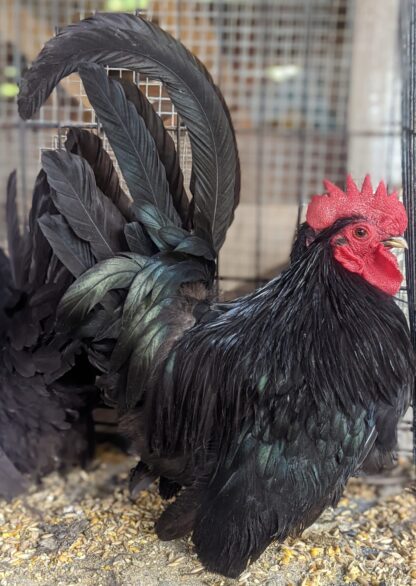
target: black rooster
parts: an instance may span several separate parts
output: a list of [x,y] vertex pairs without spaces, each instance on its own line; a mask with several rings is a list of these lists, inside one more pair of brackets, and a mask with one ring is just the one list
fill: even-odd
[[[72,465],[85,463],[91,454],[93,446],[93,433],[91,410],[94,394],[94,373],[86,361],[82,362],[82,343],[63,332],[58,333],[55,328],[55,313],[59,300],[74,279],[52,251],[37,222],[38,216],[52,212],[54,207],[50,197],[50,189],[43,170],[38,177],[34,190],[28,231],[21,234],[16,207],[16,173],[10,176],[7,193],[7,229],[9,258],[0,249],[0,326],[1,330],[0,375],[0,497],[12,498],[27,487],[29,479],[35,480],[54,470],[64,470]],[[61,219],[60,226],[64,232],[67,228]]]
[[[77,70],[116,156],[133,201],[130,207],[114,174],[102,173],[105,156],[101,144],[92,150],[84,133],[77,133],[77,155],[61,151],[44,153],[43,164],[59,215],[52,216],[57,227],[66,219],[72,230],[69,238],[50,229],[47,236],[56,255],[70,271],[74,259],[92,254],[98,262],[75,281],[63,298],[59,314],[66,324],[81,324],[78,336],[89,341],[91,360],[103,372],[98,381],[108,401],[118,404],[125,430],[143,459],[132,479],[137,488],[159,476],[165,496],[180,492],[155,525],[161,539],[174,539],[191,532],[199,557],[209,570],[236,577],[275,539],[281,541],[310,525],[326,507],[336,503],[350,475],[389,460],[394,445],[396,422],[407,407],[415,365],[406,319],[393,300],[402,280],[391,246],[404,246],[405,210],[395,195],[388,195],[382,183],[374,195],[368,178],[360,192],[350,179],[345,192],[327,183],[328,195],[314,197],[295,243],[290,267],[278,278],[248,296],[224,305],[214,302],[213,283],[216,259],[239,199],[239,166],[234,133],[224,100],[203,65],[179,43],[156,26],[132,15],[99,14],[67,28],[47,44],[23,80],[19,102],[21,115],[28,119],[41,105],[61,78]],[[151,107],[135,86],[108,79],[103,65],[130,68],[163,81],[188,130],[192,147],[191,203],[186,195],[174,145]]]

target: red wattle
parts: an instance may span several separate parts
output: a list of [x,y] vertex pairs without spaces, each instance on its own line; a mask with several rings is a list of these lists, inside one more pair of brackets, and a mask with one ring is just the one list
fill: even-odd
[[391,296],[397,295],[403,280],[403,276],[399,269],[396,256],[386,248],[383,244],[380,244],[363,258],[354,255],[352,251],[343,246],[336,246],[334,250],[334,256],[339,263],[347,270],[359,274],[368,282]]

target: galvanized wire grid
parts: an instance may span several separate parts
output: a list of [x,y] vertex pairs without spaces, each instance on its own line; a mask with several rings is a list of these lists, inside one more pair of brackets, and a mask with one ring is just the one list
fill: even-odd
[[[388,40],[396,35],[398,0],[381,3],[374,0],[286,0],[250,1],[138,0],[135,6],[182,41],[204,62],[223,91],[234,121],[242,164],[242,187],[241,202],[220,258],[220,287],[226,291],[249,289],[273,275],[287,261],[299,210],[312,194],[321,191],[324,176],[343,186],[347,170],[360,180],[368,169],[376,179],[384,178],[393,187],[400,186],[400,119],[399,100],[400,78],[397,66],[397,44],[389,45]],[[60,84],[36,119],[25,123],[19,121],[14,99],[3,95],[0,101],[0,181],[3,186],[9,171],[18,165],[21,209],[26,217],[31,186],[38,171],[41,149],[62,146],[68,126],[88,127],[102,135],[102,131],[89,104],[79,78],[74,75]],[[108,10],[127,1],[97,0],[2,0],[5,5],[0,22],[0,84],[15,84],[22,70],[36,55],[44,42],[62,26],[85,17],[97,10]],[[178,143],[186,182],[190,178],[191,156],[186,132],[161,85],[120,69],[110,71],[110,75],[128,76],[140,84]],[[410,454],[411,432],[409,420],[401,428],[402,453]]]
[[[275,271],[287,258],[296,221],[298,200],[306,200],[311,193],[320,190],[324,175],[341,182],[345,178],[347,160],[346,121],[352,28],[350,2],[343,0],[275,2],[203,2],[170,0],[165,2],[149,2],[147,15],[178,37],[205,62],[223,91],[231,110],[238,137],[243,173],[241,205],[221,256],[221,278],[226,289],[234,288],[246,280],[259,281],[265,273]],[[13,103],[9,103],[9,110],[0,120],[8,125],[7,144],[12,144],[16,152],[7,151],[5,172],[18,160],[22,161],[22,201],[26,201],[28,190],[38,169],[40,148],[47,148],[57,144],[51,129],[75,125],[95,127],[96,122],[77,76],[71,76],[43,107],[38,119],[29,123],[16,141],[17,114]],[[59,27],[90,14],[93,9],[102,10],[109,6],[108,0],[74,1],[18,0],[13,3],[9,37],[15,40],[14,60],[18,70],[33,58],[45,40]],[[170,114],[174,111],[157,83],[144,81],[145,91],[151,96],[158,112]],[[181,150],[185,171],[189,172],[190,162],[189,149]],[[176,136],[178,122],[174,114],[166,123]]]

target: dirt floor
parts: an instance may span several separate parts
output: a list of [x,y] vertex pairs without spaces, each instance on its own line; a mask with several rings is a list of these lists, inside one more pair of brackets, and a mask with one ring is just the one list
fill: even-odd
[[278,586],[358,585],[387,586],[416,585],[416,487],[410,480],[398,495],[376,496],[380,491],[355,480],[350,483],[347,494],[335,511],[329,511],[299,539],[281,546],[272,545],[255,564],[236,581],[227,580],[204,571],[197,560],[189,539],[164,544],[158,540],[153,531],[153,522],[163,506],[155,490],[143,493],[135,503],[130,499],[126,487],[126,478],[133,461],[118,454],[105,452],[96,460],[90,471],[73,471],[65,481],[57,475],[48,476],[41,487],[34,487],[29,495],[8,504],[0,502],[0,584],[5,586],[41,584],[53,586],[78,584],[100,586],[163,586],[184,585],[191,586],[236,584]]

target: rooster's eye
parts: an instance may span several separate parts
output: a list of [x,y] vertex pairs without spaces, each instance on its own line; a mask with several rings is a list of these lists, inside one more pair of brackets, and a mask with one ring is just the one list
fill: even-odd
[[361,227],[358,227],[354,229],[354,236],[359,239],[362,239],[368,236],[368,232],[365,228]]

